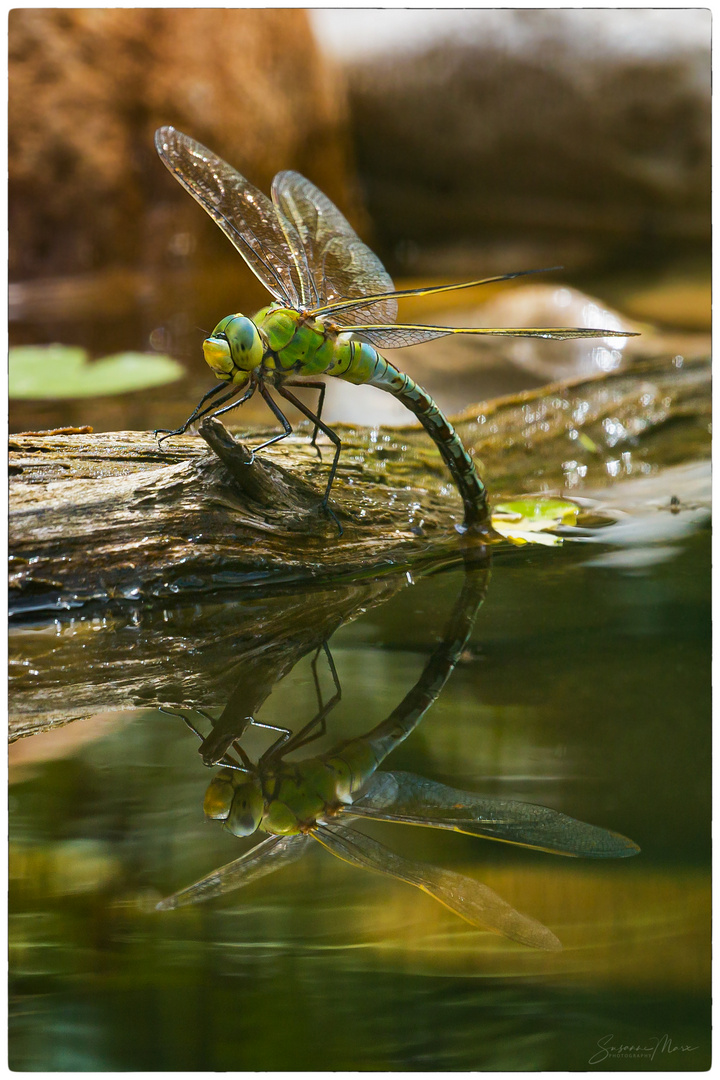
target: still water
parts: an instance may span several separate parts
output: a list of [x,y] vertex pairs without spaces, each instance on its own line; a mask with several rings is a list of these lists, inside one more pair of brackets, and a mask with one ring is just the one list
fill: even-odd
[[[709,1067],[710,624],[708,594],[710,534],[702,525],[639,554],[605,544],[504,548],[496,554],[475,624],[434,704],[383,766],[493,797],[537,803],[632,838],[642,849],[633,859],[575,859],[446,831],[359,820],[353,825],[405,857],[481,880],[514,908],[552,929],[564,951],[541,951],[469,925],[416,888],[344,863],[312,841],[302,858],[236,892],[174,910],[157,911],[156,902],[251,849],[262,837],[239,839],[203,817],[203,795],[213,773],[198,756],[198,740],[178,717],[149,708],[101,715],[19,741],[11,747],[10,1066],[17,1070],[697,1070]],[[297,753],[298,760],[365,733],[390,715],[425,671],[467,580],[462,568],[410,581],[356,610],[328,641],[343,696],[328,715],[325,735]],[[243,652],[202,653],[188,628],[192,618],[230,625],[277,615],[278,597],[256,594],[163,615],[175,642],[176,683],[205,664],[219,690],[208,698],[209,717],[187,712],[205,735],[229,701],[239,716],[249,700],[260,721],[298,731],[318,709],[312,629],[295,634],[293,664],[266,650],[283,677],[273,685],[272,662],[243,663]],[[87,619],[38,621],[17,631],[11,643],[40,679],[56,640],[75,640],[106,667],[104,679],[122,688],[123,668],[114,652],[119,632]],[[242,746],[254,761],[278,734],[254,727],[243,734]],[[315,668],[324,701],[334,693],[330,662],[321,649]],[[121,632],[142,639],[157,616],[137,611]]]

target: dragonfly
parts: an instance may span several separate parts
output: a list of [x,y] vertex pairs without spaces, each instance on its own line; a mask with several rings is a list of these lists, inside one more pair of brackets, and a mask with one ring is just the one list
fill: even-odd
[[[301,858],[315,842],[346,863],[416,886],[474,926],[492,931],[525,945],[552,951],[563,947],[554,933],[532,917],[519,912],[483,883],[466,875],[407,859],[348,824],[356,817],[445,829],[569,856],[615,858],[635,855],[640,848],[623,835],[588,824],[543,806],[464,791],[407,772],[378,770],[381,763],[416,727],[441,690],[465,649],[487,579],[469,573],[444,637],[428,661],[418,681],[391,715],[366,734],[340,743],[325,753],[298,761],[285,761],[286,756],[324,734],[328,706],[295,735],[283,728],[279,737],[254,764],[237,740],[223,757],[223,766],[208,785],[204,801],[205,814],[238,837],[252,836],[258,829],[270,835],[245,854],[159,902],[157,908],[164,911],[199,902],[236,890]],[[202,740],[203,736],[187,717],[182,717]]]
[[[312,182],[293,170],[276,174],[269,198],[212,151],[169,125],[157,129],[154,143],[162,161],[177,180],[210,215],[274,299],[251,318],[237,312],[223,317],[203,344],[204,357],[219,383],[207,391],[181,428],[155,430],[162,439],[185,433],[189,426],[207,415],[219,416],[241,405],[258,391],[284,430],[254,449],[253,454],[291,435],[292,426],[271,394],[270,387],[314,424],[311,444],[321,456],[316,440],[321,431],[335,447],[321,506],[343,530],[328,504],[342,446],[339,436],[321,418],[326,385],[319,376],[374,386],[394,395],[411,412],[434,441],[463,500],[465,528],[482,527],[488,523],[487,490],[457,432],[427,391],[378,353],[456,334],[563,339],[632,336],[630,331],[582,328],[457,328],[396,322],[399,299],[411,296],[427,296],[507,280],[537,271],[521,271],[457,284],[398,290],[379,258],[360,239],[340,211]],[[301,386],[319,391],[315,413],[289,389]]]

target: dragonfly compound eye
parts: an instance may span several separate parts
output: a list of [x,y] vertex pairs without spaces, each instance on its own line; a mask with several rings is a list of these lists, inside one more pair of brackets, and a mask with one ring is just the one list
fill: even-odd
[[203,342],[203,352],[206,363],[220,378],[233,372],[234,365],[228,341],[223,338],[212,336]]
[[225,332],[234,364],[243,371],[248,371],[260,366],[264,353],[264,346],[255,323],[250,319],[241,315],[235,315],[226,323]]
[[203,807],[206,817],[215,820],[226,820],[230,812],[235,789],[232,783],[231,775],[228,775],[229,770],[224,770],[214,777],[206,790]]
[[262,793],[254,783],[247,783],[241,785],[236,789],[229,815],[224,827],[237,836],[249,836],[257,830],[263,817],[264,803]]

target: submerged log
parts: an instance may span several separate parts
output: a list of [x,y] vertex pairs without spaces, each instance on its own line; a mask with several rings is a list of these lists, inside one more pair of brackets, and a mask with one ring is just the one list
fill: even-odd
[[[331,504],[344,532],[319,507],[330,459],[327,445],[321,462],[303,428],[256,459],[215,420],[201,426],[202,439],[185,435],[159,445],[148,432],[12,435],[10,442],[10,524],[11,602],[16,611],[73,609],[91,601],[176,599],[223,589],[349,580],[459,560],[462,507],[437,450],[420,428],[362,429],[338,426],[343,448]],[[525,492],[582,490],[583,485],[595,488],[618,477],[709,455],[710,368],[708,359],[662,356],[617,374],[556,384],[468,408],[455,423],[491,491],[491,500]]]

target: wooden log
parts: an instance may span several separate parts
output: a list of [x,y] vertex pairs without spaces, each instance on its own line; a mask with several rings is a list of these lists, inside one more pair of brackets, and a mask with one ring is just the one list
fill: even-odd
[[[461,504],[435,447],[419,428],[377,429],[338,428],[344,446],[331,502],[344,532],[319,507],[330,458],[320,462],[304,429],[259,455],[251,466],[249,449],[235,442],[217,420],[202,425],[202,439],[186,435],[158,444],[149,432],[13,435],[10,441],[10,523],[11,603],[14,611],[67,610],[95,601],[166,599],[202,595],[222,589],[344,580],[414,570],[460,559]],[[468,408],[455,422],[494,498],[528,492],[564,490],[572,464],[583,483],[596,488],[614,477],[609,464],[623,456],[640,471],[709,455],[710,367],[706,357],[673,359],[666,355],[604,377],[557,384]]]

